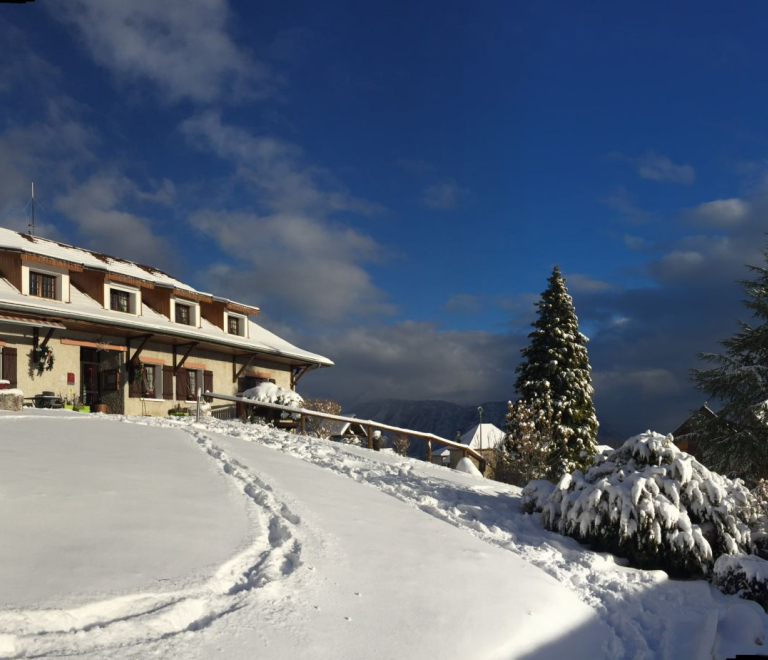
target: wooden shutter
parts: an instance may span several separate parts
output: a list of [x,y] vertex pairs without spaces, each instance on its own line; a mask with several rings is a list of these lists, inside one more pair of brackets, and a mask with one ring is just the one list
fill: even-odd
[[[204,371],[204,377],[203,392],[208,391],[213,392],[213,375],[212,371]],[[210,397],[204,397],[205,401],[211,403],[213,399]]]
[[142,394],[141,388],[142,384],[138,378],[138,372],[139,368],[128,364],[129,382],[129,398],[140,398]]
[[186,401],[189,393],[189,384],[187,372],[186,368],[178,368],[176,374],[176,400],[181,401]]
[[2,349],[2,374],[0,375],[0,379],[10,381],[10,388],[16,388],[18,383],[17,378],[17,349],[6,347]]
[[169,366],[163,366],[162,373],[163,383],[162,381],[163,399],[167,400],[171,400],[174,398],[173,393],[173,368]]

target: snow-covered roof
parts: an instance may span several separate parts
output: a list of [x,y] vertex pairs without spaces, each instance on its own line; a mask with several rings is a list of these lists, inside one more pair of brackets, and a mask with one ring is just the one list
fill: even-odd
[[0,227],[0,249],[6,249],[71,263],[85,267],[109,272],[149,282],[157,285],[171,287],[192,292],[197,291],[193,288],[168,275],[161,270],[85,249],[68,245],[44,238],[24,234],[8,229]]
[[460,437],[460,442],[474,449],[493,449],[505,437],[505,433],[493,424],[487,423],[481,424],[477,424]]
[[[72,284],[69,303],[22,295],[7,279],[0,277],[0,307],[5,311],[14,311],[24,314],[36,313],[66,319],[104,323],[124,328],[175,335],[193,340],[206,341],[325,366],[333,366],[332,361],[320,355],[309,352],[297,347],[249,319],[249,337],[245,338],[230,334],[202,318],[201,328],[179,325],[142,303],[142,316],[135,316],[107,309]],[[0,228],[0,248],[21,249],[26,243],[34,248],[34,254],[94,267],[94,262],[99,262],[102,269],[148,280],[156,283],[192,291],[191,287],[184,285],[164,273],[131,263],[117,260],[108,264],[90,252],[44,239],[38,239]]]
[[[477,424],[471,428],[460,437],[457,441],[473,449],[494,449],[500,441],[503,440],[506,434],[493,424],[487,423],[481,424]],[[450,448],[447,447],[436,452],[437,455],[446,456],[450,454]]]

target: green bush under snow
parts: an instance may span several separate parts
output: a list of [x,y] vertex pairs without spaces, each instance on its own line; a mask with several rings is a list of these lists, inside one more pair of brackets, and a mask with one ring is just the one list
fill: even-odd
[[661,569],[677,576],[697,576],[709,574],[716,559],[723,554],[748,553],[752,551],[751,526],[757,523],[759,512],[755,499],[739,479],[732,480],[710,471],[691,456],[679,450],[672,442],[672,438],[648,431],[626,441],[621,448],[596,457],[596,464],[584,473],[577,471],[565,475],[556,486],[540,482],[531,482],[523,492],[523,509],[529,512],[540,511],[542,524],[547,528],[572,537],[599,550],[608,551],[628,559],[635,567]]

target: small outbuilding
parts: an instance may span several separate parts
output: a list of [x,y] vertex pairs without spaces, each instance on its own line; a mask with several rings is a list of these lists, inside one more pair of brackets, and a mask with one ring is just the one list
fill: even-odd
[[[488,460],[496,447],[506,436],[505,432],[494,425],[489,423],[484,423],[475,425],[458,438],[458,441],[470,448],[476,450]],[[464,455],[460,449],[447,448],[435,452],[433,456],[439,457],[440,462],[454,469]]]
[[[330,434],[332,440],[355,444],[363,441],[367,441],[368,430],[363,424],[356,422],[332,421],[330,424]],[[355,415],[349,415],[351,418]]]

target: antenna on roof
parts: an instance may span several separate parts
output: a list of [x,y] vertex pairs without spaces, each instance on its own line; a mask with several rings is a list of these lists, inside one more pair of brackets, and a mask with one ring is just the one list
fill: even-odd
[[34,181],[31,184],[31,221],[28,225],[28,232],[31,236],[35,236],[35,215],[34,192]]

